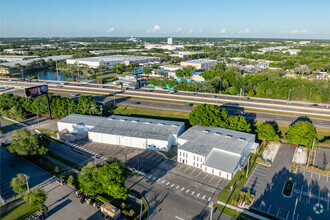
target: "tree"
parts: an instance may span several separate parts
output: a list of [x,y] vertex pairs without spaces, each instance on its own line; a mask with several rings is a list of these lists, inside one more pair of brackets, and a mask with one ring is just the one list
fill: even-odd
[[27,190],[27,186],[26,177],[25,178],[24,174],[19,173],[18,175],[11,180],[10,185],[13,189],[14,192],[19,194],[20,193],[25,192]]
[[191,77],[192,73],[191,75],[191,71],[184,67],[184,68],[176,70],[175,73],[177,77],[182,78],[187,78]]
[[225,71],[226,69],[226,64],[222,62],[221,63],[214,65],[216,66],[211,67],[212,70],[219,71]]
[[300,65],[298,66],[294,69],[295,73],[304,75],[306,74],[310,74],[312,71],[310,67],[306,65]]
[[44,191],[37,187],[31,191],[25,194],[24,199],[26,202],[30,204],[30,206],[35,206],[41,209],[43,208],[43,204],[44,204],[47,198],[47,197]]
[[33,134],[29,131],[27,129],[23,128],[18,130],[13,131],[12,138],[12,143],[7,148],[10,153],[14,153],[21,156],[33,155],[37,155],[37,154],[41,155],[47,153],[48,149],[47,147],[49,143],[49,139],[42,138],[42,135],[37,134]]
[[98,166],[91,162],[90,162],[84,167],[83,167],[78,177],[79,184],[81,189],[86,193],[93,196],[99,193],[103,193],[103,188],[100,182],[99,181],[99,177],[98,177],[100,169]]
[[276,133],[275,129],[271,124],[267,123],[263,123],[258,125],[256,130],[258,137],[258,139],[263,140],[273,140],[277,142],[279,140],[279,136]]
[[143,67],[143,74],[149,74],[151,72],[149,68],[145,67]]
[[251,130],[250,125],[243,116],[231,116],[227,119],[229,119],[229,126],[226,128],[238,131],[246,132],[250,132]]
[[189,115],[189,119],[190,123],[192,126],[197,125],[205,126],[222,127],[227,128],[229,123],[228,120],[228,113],[224,110],[226,109],[220,109],[218,106],[209,104],[200,104],[195,107]]
[[293,143],[299,145],[303,145],[310,148],[312,145],[314,138],[316,138],[317,134],[316,130],[312,123],[311,123],[307,121],[298,121],[290,126],[286,136],[290,143]]
[[114,162],[110,164],[104,164],[102,168],[100,169],[99,176],[100,183],[102,184],[105,193],[106,193],[114,198],[126,200],[126,199],[128,195],[128,191],[124,184],[125,180],[125,168],[122,164],[121,162]]

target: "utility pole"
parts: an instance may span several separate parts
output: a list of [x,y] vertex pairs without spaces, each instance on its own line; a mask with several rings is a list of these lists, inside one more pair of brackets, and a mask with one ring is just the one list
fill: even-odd
[[101,116],[103,116],[103,107],[101,106],[100,108],[101,112]]
[[39,118],[38,113],[36,113],[37,115],[38,127],[40,130]]
[[57,64],[57,60],[54,62],[56,63],[56,67],[57,77],[57,81],[59,81],[59,78]]
[[212,220],[213,216],[213,200],[210,205],[210,220]]
[[246,179],[248,177],[249,165],[249,158],[248,156],[248,161],[246,173]]
[[29,178],[27,175],[23,174],[25,176],[26,180],[27,188],[28,192],[30,192],[28,180]]
[[310,104],[311,97],[311,93],[313,88],[310,89],[309,98],[309,102]]
[[290,96],[291,89],[289,89],[288,98],[287,106],[289,104]]
[[313,149],[315,140],[315,138],[313,139],[312,148],[312,152],[311,150],[308,157],[307,166],[308,167],[309,167],[309,163],[311,154],[313,153]]

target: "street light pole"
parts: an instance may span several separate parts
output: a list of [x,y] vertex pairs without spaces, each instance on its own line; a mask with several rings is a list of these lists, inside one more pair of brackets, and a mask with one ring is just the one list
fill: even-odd
[[29,178],[27,175],[23,174],[25,176],[26,180],[26,181],[28,192],[30,192],[28,180]]
[[100,108],[101,112],[101,116],[103,116],[103,107],[101,106]]
[[38,113],[36,113],[37,115],[38,127],[40,130],[39,118]]
[[210,220],[212,220],[213,216],[213,202],[211,202],[210,207],[211,211],[210,209]]
[[310,89],[309,98],[309,102],[310,104],[311,97],[311,93],[313,88]]
[[57,60],[54,62],[56,63],[56,67],[57,77],[57,81],[59,81],[59,78],[57,64]]
[[291,89],[289,89],[288,98],[287,106],[289,103],[290,97]]

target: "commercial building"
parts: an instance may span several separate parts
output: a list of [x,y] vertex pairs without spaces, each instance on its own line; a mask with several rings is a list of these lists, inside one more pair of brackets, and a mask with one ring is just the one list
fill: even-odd
[[10,62],[6,62],[0,63],[0,65],[9,67],[10,68],[16,68],[15,65],[15,64],[19,64],[23,66],[25,66],[33,61],[39,60],[42,59],[46,62],[50,59],[52,59],[54,61],[63,61],[69,58],[71,58],[71,55],[58,55],[56,56],[40,57],[24,60],[15,60]]
[[175,44],[175,42],[173,38],[167,38],[167,44],[171,45]]
[[146,47],[144,48],[149,50],[154,48],[158,49],[169,50],[179,50],[184,49],[184,45],[172,45],[156,44],[145,44],[144,46]]
[[132,117],[115,115],[108,117],[91,116],[85,115],[72,114],[58,121],[58,128],[60,132],[65,129],[67,131],[77,135],[86,136],[88,135],[88,139],[93,142],[108,144],[119,145],[145,149],[150,149],[168,152],[173,145],[177,145],[178,141],[178,137],[184,130],[184,123],[182,122]]
[[288,52],[290,55],[299,55],[297,54],[301,52],[301,50],[299,49],[288,49],[290,50],[281,51],[284,53]]
[[179,142],[178,148],[177,161],[200,169],[205,172],[225,178],[230,180],[241,167],[245,161],[250,152],[257,149],[258,145],[255,141],[255,135],[222,128],[207,127],[199,126],[194,126],[190,128],[179,137],[178,144]]
[[69,59],[67,60],[67,64],[75,64],[75,63],[88,65],[89,67],[96,68],[100,66],[111,67],[116,65],[114,64],[121,64],[128,65],[131,63],[136,63],[140,64],[143,63],[147,63],[156,61],[160,61],[159,57],[138,56],[120,55],[113,55],[109,56],[92,57],[73,59]]
[[185,51],[174,51],[174,53],[169,55],[172,56],[183,58],[186,58],[190,55],[197,54],[200,52]]
[[207,59],[195,59],[197,60],[193,60],[181,62],[181,64],[180,65],[185,67],[188,66],[193,66],[197,69],[206,69],[211,67],[219,63],[219,61]]

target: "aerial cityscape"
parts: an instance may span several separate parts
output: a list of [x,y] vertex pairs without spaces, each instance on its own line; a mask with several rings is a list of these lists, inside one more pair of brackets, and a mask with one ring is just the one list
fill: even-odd
[[57,220],[93,220],[101,219],[204,220],[259,219],[330,220],[330,19],[329,13],[330,1],[258,1],[196,1],[105,1],[68,0],[46,1],[0,0],[0,210],[0,219]]

